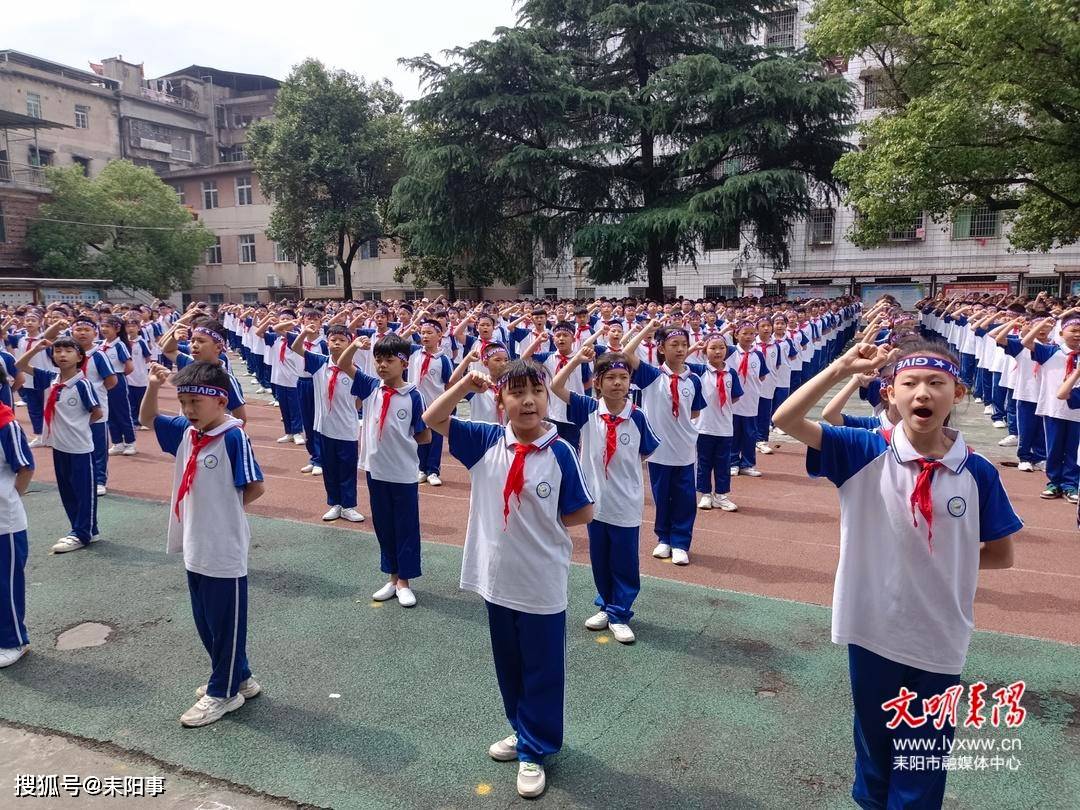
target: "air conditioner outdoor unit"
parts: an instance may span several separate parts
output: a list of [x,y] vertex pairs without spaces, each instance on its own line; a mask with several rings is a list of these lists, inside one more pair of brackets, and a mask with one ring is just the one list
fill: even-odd
[[744,275],[744,270],[741,266],[736,266],[732,268],[732,279],[741,279]]
[[281,279],[278,275],[272,274],[267,276],[267,288],[276,288],[282,286]]

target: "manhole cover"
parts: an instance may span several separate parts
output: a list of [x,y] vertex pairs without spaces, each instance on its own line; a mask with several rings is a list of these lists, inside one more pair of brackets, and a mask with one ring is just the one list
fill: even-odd
[[56,648],[60,650],[69,650],[103,645],[112,631],[111,627],[105,624],[94,622],[84,622],[62,633],[57,637]]

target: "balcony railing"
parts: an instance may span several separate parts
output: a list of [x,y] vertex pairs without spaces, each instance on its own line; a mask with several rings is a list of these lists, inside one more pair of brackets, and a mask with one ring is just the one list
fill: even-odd
[[157,89],[143,86],[140,93],[146,98],[155,101],[176,106],[193,111],[198,109],[198,105],[197,101],[193,99],[189,100]]
[[0,161],[0,183],[40,189],[47,189],[44,168],[26,164],[22,164]]

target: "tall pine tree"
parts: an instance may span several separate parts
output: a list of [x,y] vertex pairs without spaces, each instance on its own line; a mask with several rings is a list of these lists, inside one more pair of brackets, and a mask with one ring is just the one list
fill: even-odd
[[771,6],[746,0],[524,0],[517,27],[498,29],[492,39],[451,51],[445,64],[426,56],[406,61],[423,77],[428,91],[410,110],[428,136],[411,153],[406,174],[395,190],[395,204],[414,250],[514,273],[507,257],[532,256],[516,242],[543,237],[590,258],[589,275],[596,283],[625,282],[647,275],[650,298],[662,297],[664,266],[677,261],[693,262],[703,239],[741,228],[748,245],[782,267],[788,260],[786,241],[792,221],[813,206],[813,192],[832,187],[832,165],[844,152],[852,108],[848,85],[806,54],[758,47],[751,40]]

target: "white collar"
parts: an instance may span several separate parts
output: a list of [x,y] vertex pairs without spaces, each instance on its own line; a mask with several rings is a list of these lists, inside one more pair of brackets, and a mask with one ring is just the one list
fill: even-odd
[[[539,437],[530,443],[539,449],[546,448],[556,440],[558,436],[557,430],[555,426],[549,422],[545,421],[542,424],[546,426],[545,432]],[[508,448],[521,443],[516,436],[510,424],[506,423],[504,430],[505,435],[504,440]]]
[[[937,460],[946,468],[955,473],[961,472],[965,465],[969,456],[969,452],[965,442],[959,431],[946,427],[942,429],[953,439],[953,444],[942,458]],[[907,463],[925,458],[911,444],[901,423],[892,430],[890,445],[893,451],[894,457],[898,463]]]
[[[622,410],[615,415],[622,419],[628,419],[634,407],[633,403],[628,398]],[[601,414],[606,414],[610,415],[610,412],[603,397],[599,397],[599,401],[598,412]]]
[[231,416],[227,416],[224,422],[216,427],[201,434],[202,435],[218,436],[230,429],[234,427],[243,427],[243,421]]

